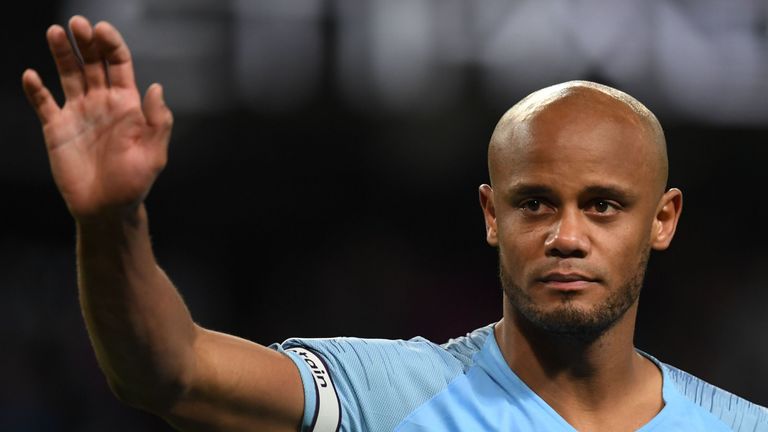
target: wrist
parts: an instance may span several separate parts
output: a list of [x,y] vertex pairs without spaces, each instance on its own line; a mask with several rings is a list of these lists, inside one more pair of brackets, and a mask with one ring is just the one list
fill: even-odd
[[91,231],[98,231],[111,230],[116,228],[137,227],[146,222],[147,218],[146,208],[142,202],[137,205],[128,207],[108,209],[97,214],[74,216],[75,222],[79,232],[84,230]]

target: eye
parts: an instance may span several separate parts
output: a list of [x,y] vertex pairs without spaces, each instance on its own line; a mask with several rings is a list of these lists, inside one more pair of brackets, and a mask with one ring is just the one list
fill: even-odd
[[589,212],[601,215],[611,215],[617,213],[621,209],[620,205],[612,201],[603,199],[599,199],[592,202],[590,206],[589,205],[587,209]]
[[522,211],[528,214],[533,215],[539,215],[552,212],[552,208],[545,202],[541,199],[531,198],[533,199],[527,199],[521,202],[518,206]]
[[532,199],[523,203],[522,208],[523,208],[532,212],[535,212],[539,210],[541,206],[541,201],[540,201],[536,199]]

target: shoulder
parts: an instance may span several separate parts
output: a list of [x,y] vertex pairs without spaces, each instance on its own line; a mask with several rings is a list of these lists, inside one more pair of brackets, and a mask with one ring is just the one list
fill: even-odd
[[[340,418],[340,430],[390,430],[414,409],[441,391],[455,378],[464,374],[472,365],[474,356],[482,347],[492,329],[490,325],[443,344],[437,344],[421,337],[405,340],[368,339],[345,337],[323,339],[303,338],[293,338],[272,347],[289,355],[300,370],[305,390],[305,426],[308,431],[319,402],[318,395],[322,396],[322,382],[317,380],[328,375],[338,400]],[[332,399],[326,405],[335,403]]]
[[382,371],[378,367],[396,366],[398,375],[403,373],[404,369],[412,372],[434,374],[436,368],[449,375],[454,375],[468,368],[475,353],[481,349],[488,335],[492,333],[492,326],[487,326],[439,345],[420,336],[407,340],[371,339],[348,337],[324,338],[290,338],[280,345],[282,349],[303,348],[311,351],[319,355],[332,366],[343,368],[347,374],[355,375],[355,371],[363,375]]
[[692,405],[695,411],[705,416],[712,416],[734,431],[768,432],[768,409],[748,401],[727,391],[717,387],[691,374],[664,363],[659,362],[665,375],[672,387],[684,400]]

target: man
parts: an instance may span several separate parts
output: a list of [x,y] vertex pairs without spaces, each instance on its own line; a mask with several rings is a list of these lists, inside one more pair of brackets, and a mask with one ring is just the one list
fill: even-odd
[[420,338],[404,341],[337,339],[292,339],[269,348],[196,326],[173,285],[158,267],[153,256],[143,202],[166,160],[172,117],[158,84],[151,85],[142,101],[135,86],[130,53],[117,30],[104,21],[94,26],[78,15],[68,22],[83,59],[81,66],[62,26],[52,26],[46,33],[67,102],[60,108],[35,72],[27,69],[22,78],[24,90],[41,120],[54,179],[77,225],[78,278],[82,309],[97,357],[114,393],[125,402],[160,415],[180,430],[453,431],[505,430],[526,431],[728,431],[768,431],[767,411],[635,350],[633,336],[640,290],[650,250],[669,247],[682,209],[682,193],[667,187],[667,159],[663,133],[654,115],[633,98],[614,89],[589,82],[568,82],[535,92],[510,109],[499,122],[488,146],[491,183],[479,189],[489,244],[498,248],[504,299],[503,319],[441,346]]

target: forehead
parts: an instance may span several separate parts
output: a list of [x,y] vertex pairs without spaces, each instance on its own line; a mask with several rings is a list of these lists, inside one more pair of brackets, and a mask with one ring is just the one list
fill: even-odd
[[506,131],[498,136],[491,162],[491,173],[494,183],[516,183],[520,182],[553,183],[584,187],[605,184],[613,184],[634,189],[642,188],[653,189],[655,182],[655,162],[653,137],[644,122],[630,109],[614,101],[575,97],[561,100],[522,113],[509,121]]

